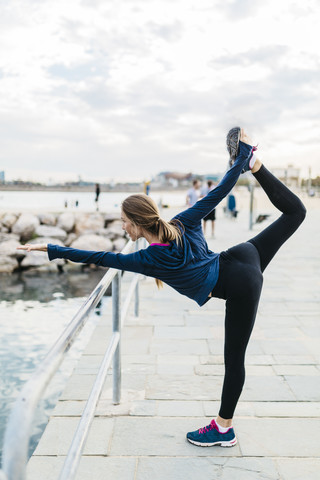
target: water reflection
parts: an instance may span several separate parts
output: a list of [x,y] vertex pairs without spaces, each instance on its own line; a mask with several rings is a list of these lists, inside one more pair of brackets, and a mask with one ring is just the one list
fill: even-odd
[[58,297],[54,294],[61,293],[67,297],[80,297],[87,296],[94,288],[98,282],[107,271],[104,269],[93,269],[88,268],[81,271],[63,273],[55,272],[50,273],[30,271],[19,272],[9,275],[0,275],[0,300],[15,301],[18,299],[26,301],[29,300],[36,300],[40,302],[46,302]]
[[[61,274],[56,273],[21,272],[8,276],[4,275],[0,276],[0,366],[1,370],[0,389],[0,449],[2,445],[5,425],[13,402],[25,382],[35,370],[45,355],[105,273],[105,270],[88,270],[84,272],[65,273]],[[46,424],[48,416],[61,392],[67,379],[73,368],[76,360],[83,349],[98,319],[97,317],[106,307],[106,298],[104,298],[84,328],[79,338],[69,352],[67,358],[38,409],[30,450],[31,454]]]

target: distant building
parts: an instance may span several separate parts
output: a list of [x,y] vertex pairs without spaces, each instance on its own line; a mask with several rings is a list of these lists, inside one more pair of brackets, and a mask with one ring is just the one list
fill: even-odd
[[224,174],[218,173],[207,174],[203,175],[199,174],[194,174],[190,172],[186,173],[170,171],[165,171],[157,174],[152,180],[152,185],[155,187],[163,187],[168,186],[176,188],[176,187],[189,188],[193,180],[196,179],[200,180],[200,182],[205,182],[211,179],[215,184],[219,182],[223,175]]
[[300,168],[297,168],[290,164],[286,167],[280,167],[272,168],[271,170],[273,174],[289,187],[299,187],[300,185]]
[[5,182],[5,173],[4,171],[0,171],[0,184],[4,184]]
[[155,176],[153,180],[152,181],[153,184],[163,186],[171,186],[175,187],[182,186],[187,186],[191,183],[190,182],[194,177],[195,176],[191,173],[187,173],[175,172],[164,171],[166,172],[161,172]]

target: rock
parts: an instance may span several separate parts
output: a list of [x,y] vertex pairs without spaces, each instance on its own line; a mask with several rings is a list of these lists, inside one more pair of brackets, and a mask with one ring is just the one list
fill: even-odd
[[69,233],[68,237],[67,238],[64,242],[65,246],[69,247],[78,237],[79,236],[74,233]]
[[9,233],[9,228],[6,227],[2,225],[0,225],[0,232],[3,233]]
[[20,244],[21,243],[16,240],[12,239],[5,241],[0,244],[0,256],[15,257],[15,258],[20,257],[24,257],[27,253],[23,250],[17,250],[17,248]]
[[[59,227],[43,225],[39,225],[35,230],[35,234],[39,236],[40,237],[51,237],[56,239],[65,240],[67,237],[67,233]],[[43,243],[41,242],[36,242],[39,243]]]
[[56,224],[56,216],[50,213],[41,213],[37,215],[39,219],[41,224],[51,226],[55,226]]
[[117,212],[110,212],[104,216],[104,225],[106,228],[109,224],[110,223],[116,220],[120,220],[120,214]]
[[109,223],[108,228],[120,228],[122,229],[123,222],[121,220],[117,219],[118,220],[115,220]]
[[18,261],[14,258],[6,256],[0,255],[0,273],[12,273],[17,267],[18,269]]
[[15,224],[14,224],[12,228],[12,232],[18,235],[19,235],[21,241],[26,241],[30,239],[34,233],[36,228],[38,227],[40,222],[39,221],[38,217],[32,214],[28,213],[22,213],[21,215]]
[[44,236],[43,237],[39,237],[35,239],[31,240],[27,243],[34,244],[49,244],[49,243],[58,245],[63,246],[64,246],[64,244],[60,239],[52,237]]
[[102,236],[108,238],[109,238],[108,235],[108,228],[104,228],[99,230],[96,232],[97,235]]
[[101,214],[97,213],[93,213],[95,214],[84,214],[77,216],[75,226],[75,232],[79,235],[81,235],[87,232],[87,231],[96,232],[103,228],[104,228],[104,220]]
[[15,240],[19,241],[20,237],[18,235],[10,233],[0,233],[0,243],[9,240]]
[[21,267],[34,267],[41,266],[45,264],[49,263],[49,261],[48,256],[46,252],[40,252],[30,251],[32,252],[27,252],[25,257],[22,261],[21,263]]
[[118,224],[112,225],[112,224],[105,230],[107,230],[105,236],[110,239],[113,240],[120,237],[121,238],[123,238],[125,235],[125,231],[121,228],[123,227]]
[[58,218],[57,225],[60,228],[64,230],[68,233],[72,231],[74,227],[75,223],[75,215],[69,212],[65,212],[61,214],[60,214]]
[[4,215],[4,216],[1,220],[2,225],[10,230],[12,227],[16,222],[18,218],[18,215],[13,213],[8,213]]
[[72,246],[70,247],[84,250],[105,251],[113,251],[113,246],[112,242],[108,239],[98,235],[88,234],[90,235],[82,235],[70,245]]
[[124,238],[117,238],[113,243],[113,248],[115,252],[121,252],[122,250],[125,246],[127,242],[128,241]]
[[[50,267],[50,263],[53,263],[57,265],[64,265],[65,263],[64,259],[56,259],[50,262],[47,252],[30,251],[32,252],[27,252],[25,257],[21,263],[21,267],[26,268],[47,266]],[[63,243],[57,238],[44,237],[40,237],[29,242],[31,244],[39,243],[42,244],[46,244],[50,243],[59,245],[63,247]]]

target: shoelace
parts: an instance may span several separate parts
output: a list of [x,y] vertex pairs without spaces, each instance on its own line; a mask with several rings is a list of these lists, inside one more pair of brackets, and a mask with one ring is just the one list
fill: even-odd
[[214,429],[217,429],[215,430],[219,431],[215,421],[216,420],[212,420],[210,424],[204,427],[199,429],[199,433],[202,434]]

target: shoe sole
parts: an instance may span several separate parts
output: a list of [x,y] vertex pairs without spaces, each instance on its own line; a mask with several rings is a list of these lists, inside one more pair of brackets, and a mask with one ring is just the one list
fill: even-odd
[[231,167],[234,163],[239,149],[239,145],[241,133],[241,129],[239,126],[238,136],[236,144],[235,153],[234,155],[230,155],[230,159],[229,161]]
[[206,447],[216,446],[227,447],[232,447],[236,445],[237,443],[237,439],[235,438],[232,440],[227,442],[227,441],[222,442],[206,443],[194,441],[188,438],[187,439],[188,441],[193,444],[197,446]]

